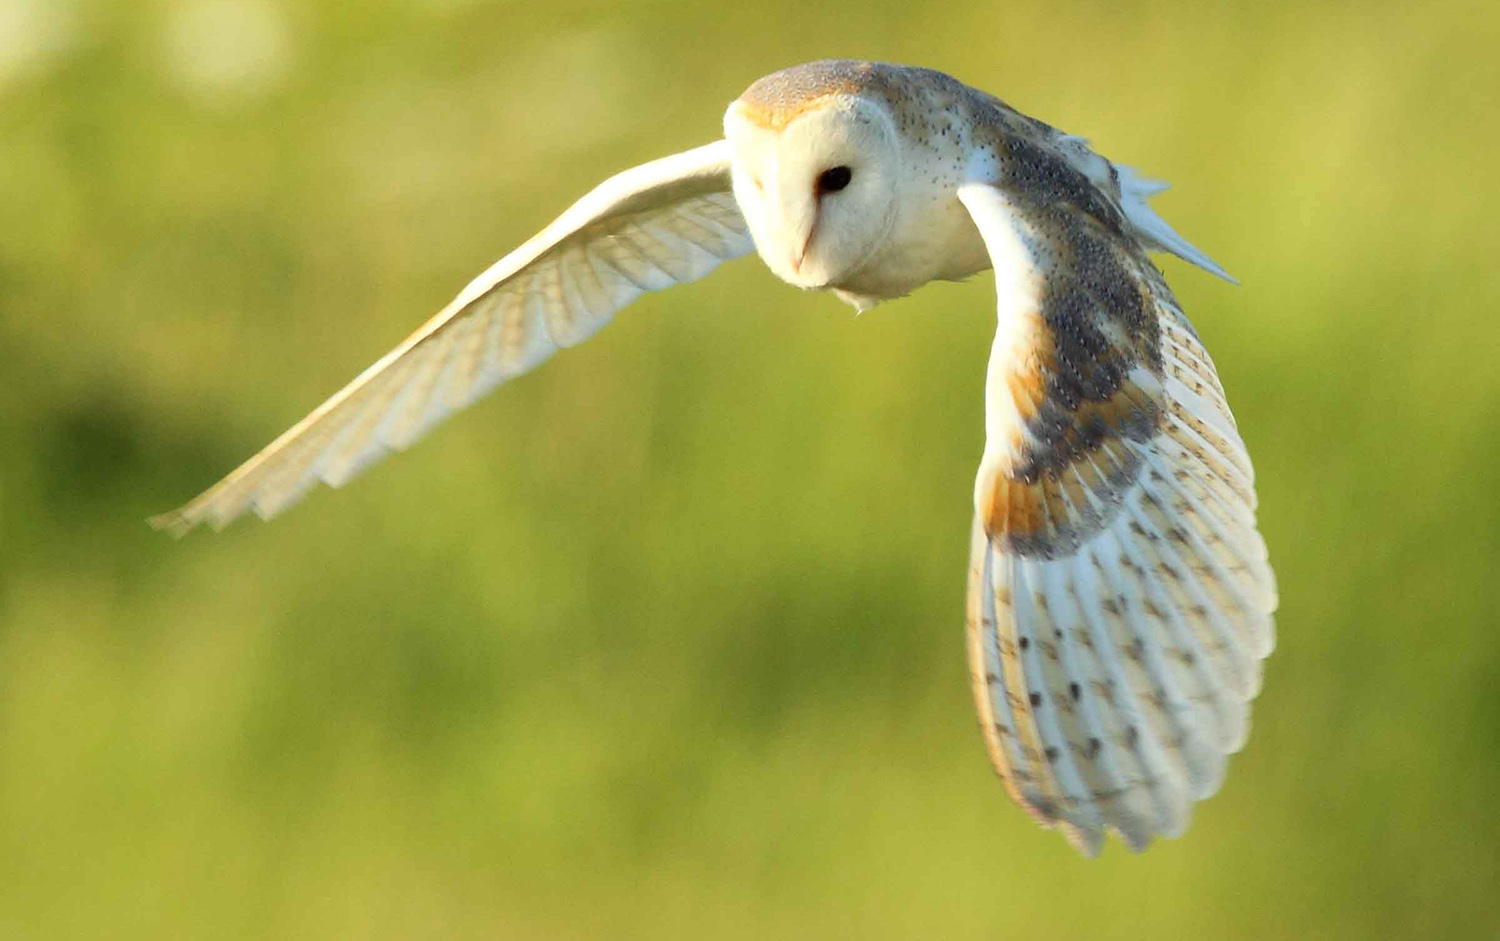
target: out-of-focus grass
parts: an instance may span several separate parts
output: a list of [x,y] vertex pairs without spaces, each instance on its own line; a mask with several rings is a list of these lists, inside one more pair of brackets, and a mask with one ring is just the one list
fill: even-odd
[[[1500,560],[1500,380],[1494,172],[1497,13],[1453,4],[962,4],[756,5],[178,0],[128,5],[2,0],[0,58],[0,773],[0,937],[229,937],[1451,937],[1491,933],[1500,917],[1497,564]],[[611,171],[716,137],[721,106],[763,72],[823,55],[860,55],[941,67],[1176,183],[1161,210],[1244,281],[1236,290],[1168,259],[1166,271],[1214,353],[1259,470],[1262,521],[1281,580],[1280,636],[1248,748],[1184,839],[1085,863],[1009,805],[987,768],[970,713],[960,629],[968,517],[993,306],[989,283],[933,287],[855,320],[831,298],[790,291],[749,260],[694,286],[643,300],[597,339],[510,386],[341,493],[320,492],[284,518],[173,544],[140,522],[209,484],[394,343],[473,274]]]

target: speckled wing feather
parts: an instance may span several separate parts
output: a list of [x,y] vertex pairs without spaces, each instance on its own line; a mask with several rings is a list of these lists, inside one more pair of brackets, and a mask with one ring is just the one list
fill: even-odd
[[991,254],[997,282],[999,323],[987,379],[987,446],[976,482],[968,607],[969,648],[975,698],[990,756],[1009,793],[1042,825],[1057,826],[1084,855],[1097,854],[1107,829],[1117,830],[1133,850],[1184,831],[1192,804],[1218,789],[1228,755],[1242,747],[1248,730],[1248,705],[1260,688],[1261,661],[1273,648],[1274,580],[1256,524],[1252,468],[1211,361],[1120,206],[1072,168],[1064,157],[1012,140],[997,164],[995,185],[969,184],[959,191]]
[[440,420],[510,378],[533,368],[557,349],[583,341],[640,294],[699,279],[723,262],[749,253],[754,247],[731,191],[728,146],[722,141],[629,169],[602,183],[546,228],[469,284],[451,304],[316,410],[212,488],[182,508],[151,519],[151,525],[181,533],[206,520],[217,529],[251,509],[265,519],[281,512],[320,480],[336,487],[388,452],[405,448]]

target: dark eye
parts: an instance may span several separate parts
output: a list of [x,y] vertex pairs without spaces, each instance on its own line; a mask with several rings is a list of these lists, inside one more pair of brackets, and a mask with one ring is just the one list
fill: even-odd
[[838,166],[828,169],[820,174],[817,181],[817,191],[819,195],[843,190],[850,182],[852,177],[852,169],[847,166]]

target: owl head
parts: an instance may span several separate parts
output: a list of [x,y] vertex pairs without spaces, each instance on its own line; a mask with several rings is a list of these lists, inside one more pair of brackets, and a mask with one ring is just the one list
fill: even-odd
[[732,186],[762,260],[781,279],[804,288],[835,287],[859,270],[892,231],[900,195],[900,154],[898,133],[888,105],[848,82],[807,86],[805,81],[790,81],[778,72],[755,83],[728,107],[724,120],[725,136],[732,149]]

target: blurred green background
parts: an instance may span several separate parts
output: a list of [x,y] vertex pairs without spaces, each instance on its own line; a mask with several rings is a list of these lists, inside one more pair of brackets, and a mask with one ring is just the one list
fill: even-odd
[[[1496,8],[1455,3],[781,3],[192,0],[0,0],[0,880],[0,937],[637,938],[1493,937],[1500,924],[1500,473]],[[961,631],[968,528],[994,305],[990,279],[931,287],[858,318],[831,297],[796,292],[745,260],[696,285],[644,299],[595,340],[514,383],[339,493],[320,490],[283,518],[174,542],[142,522],[209,485],[397,342],[468,280],[598,180],[623,167],[716,138],[723,105],[766,71],[835,54],[937,66],[1176,184],[1157,207],[1244,282],[1234,289],[1173,259],[1160,261],[1216,358],[1259,470],[1262,524],[1281,580],[1280,636],[1247,748],[1183,839],[1086,862],[1011,806],[989,770],[972,714]]]

